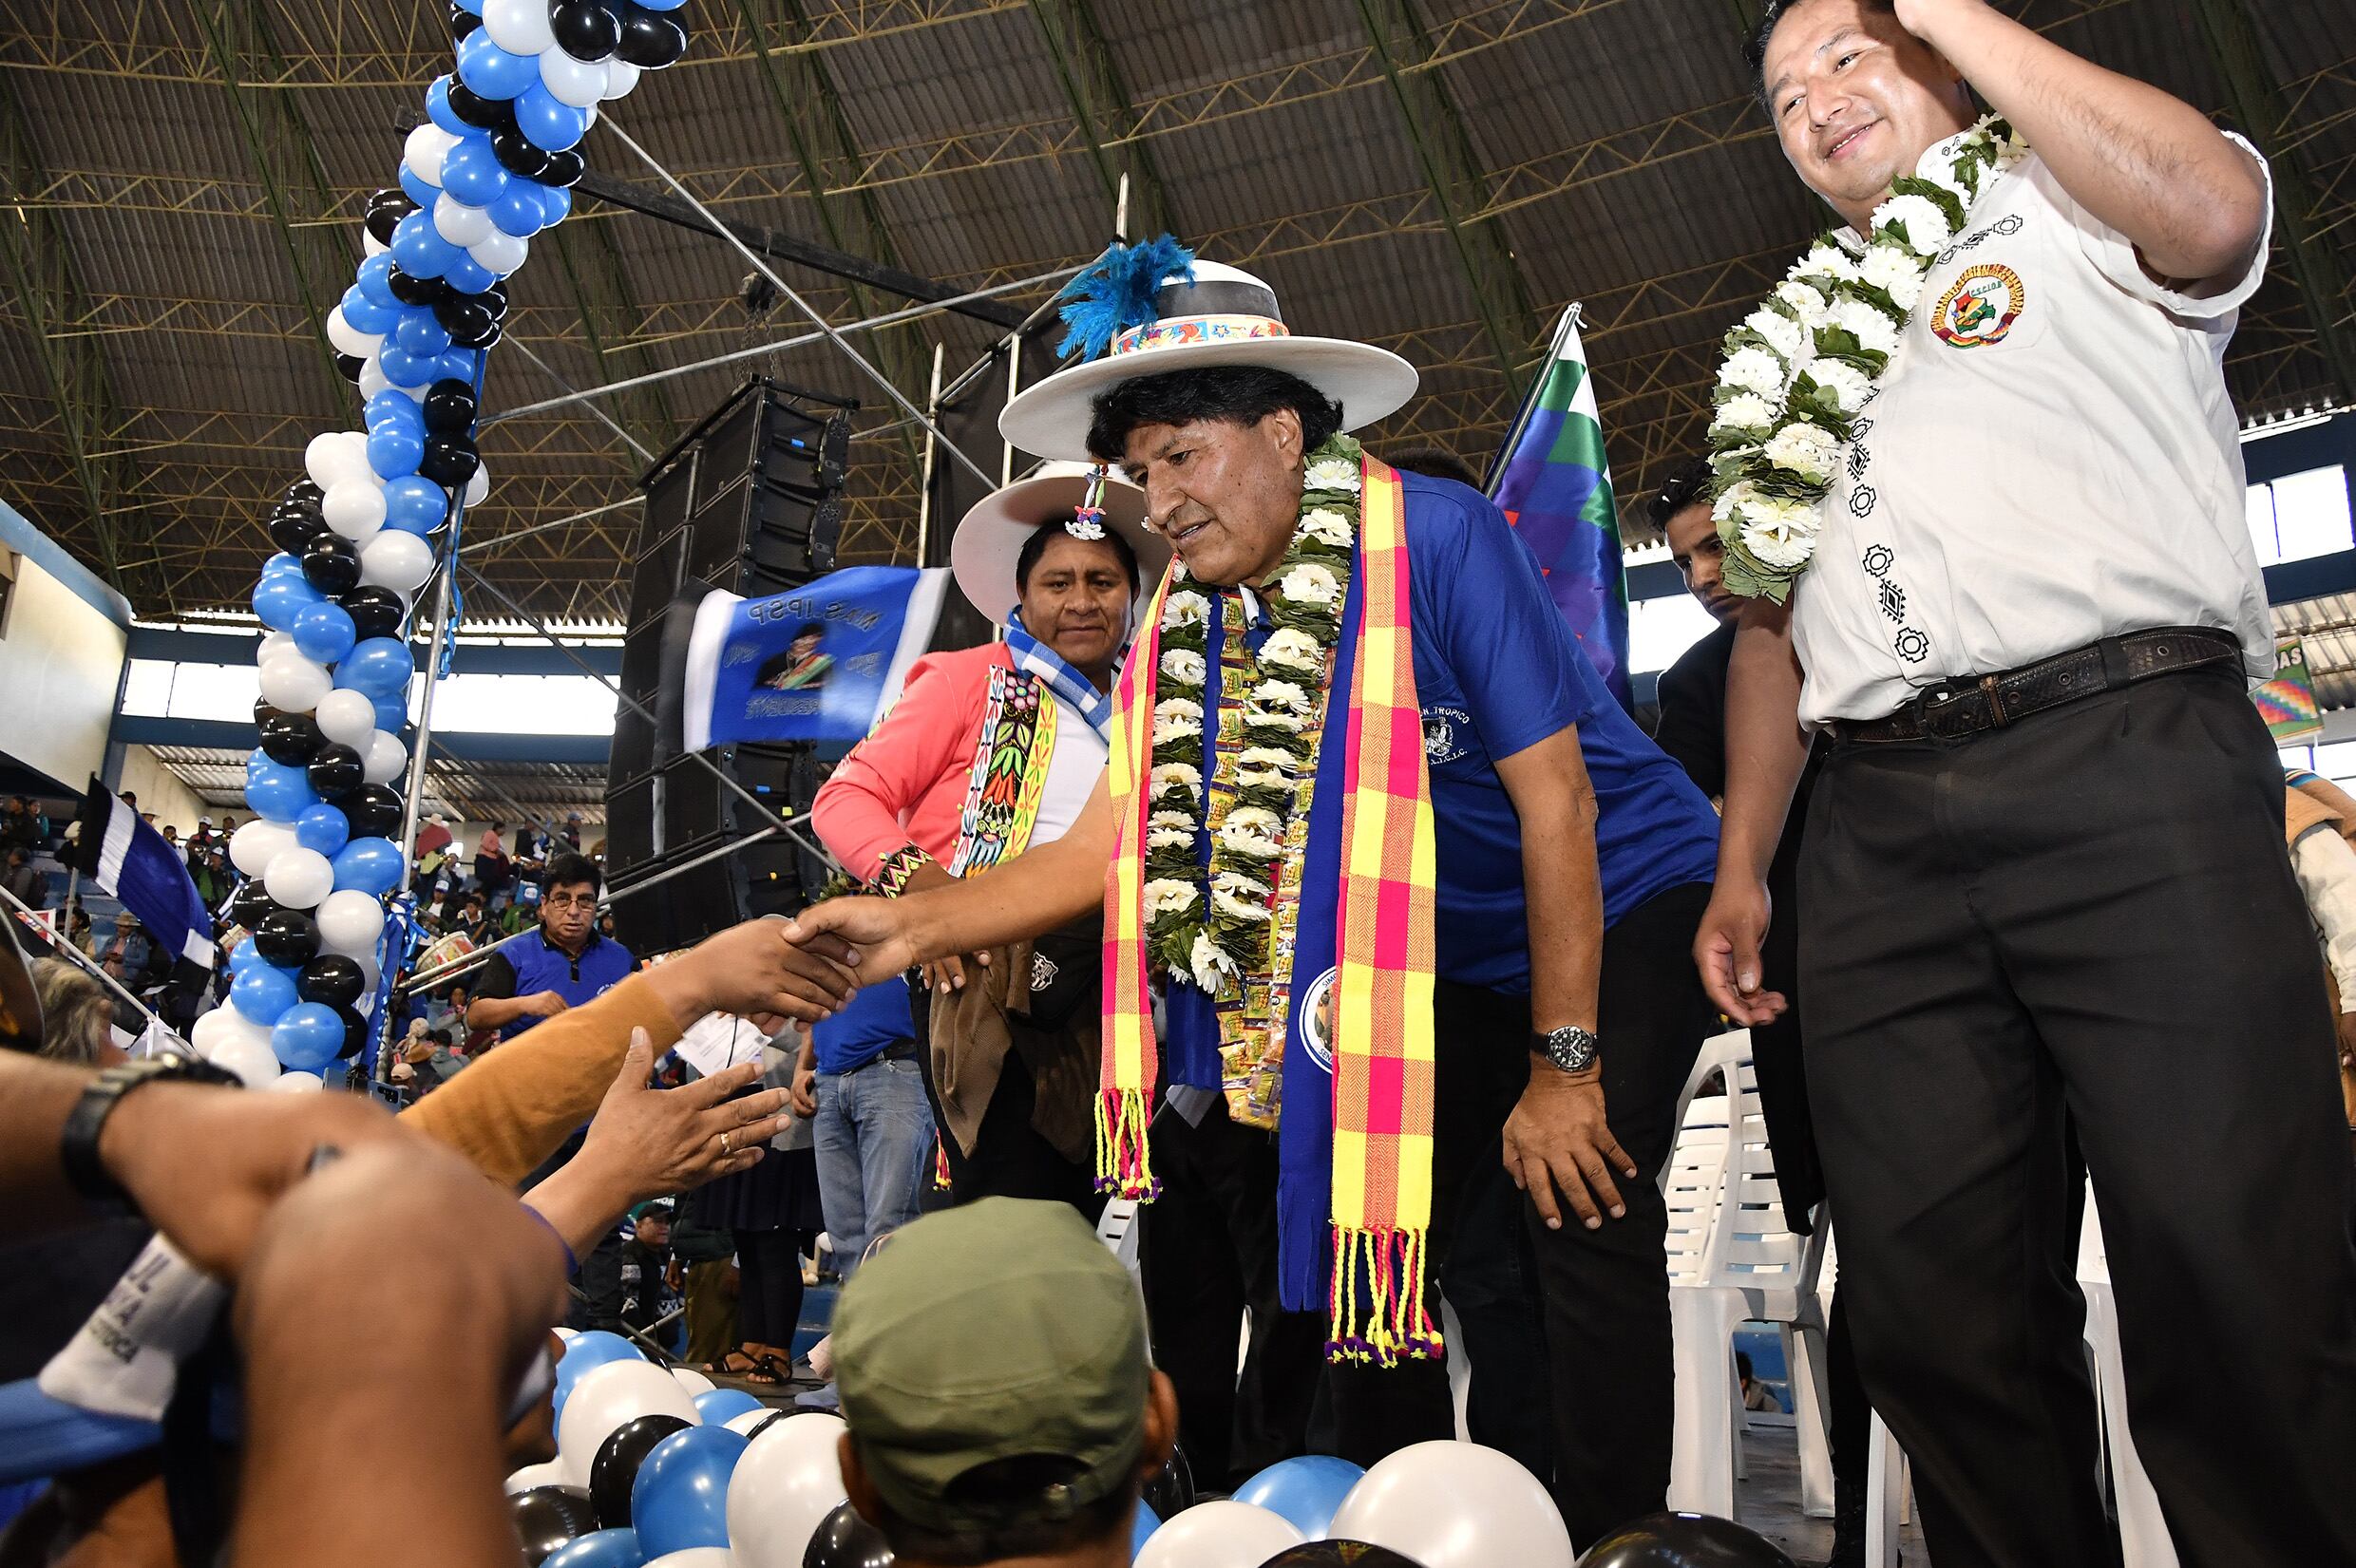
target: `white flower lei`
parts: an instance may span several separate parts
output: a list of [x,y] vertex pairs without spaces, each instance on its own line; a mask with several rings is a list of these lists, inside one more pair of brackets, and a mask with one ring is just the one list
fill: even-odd
[[1831,236],[1818,240],[1767,300],[1728,334],[1714,397],[1712,444],[1714,517],[1726,548],[1723,579],[1732,593],[1784,601],[1814,555],[1822,506],[1856,418],[1871,399],[1919,301],[1933,259],[1966,226],[1970,211],[1990,185],[2027,154],[2027,147],[2004,120],[1991,116],[1928,150],[1873,214],[1864,254],[1855,257]]

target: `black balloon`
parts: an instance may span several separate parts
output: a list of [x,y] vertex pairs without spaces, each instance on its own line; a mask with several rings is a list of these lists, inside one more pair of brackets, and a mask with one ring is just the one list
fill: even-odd
[[462,434],[429,434],[426,439],[417,473],[430,482],[446,488],[456,488],[470,480],[481,464],[472,439]]
[[388,273],[386,282],[388,290],[405,306],[431,306],[447,295],[447,287],[441,279],[418,277],[404,272],[396,264]]
[[415,208],[415,203],[400,186],[378,188],[370,192],[365,203],[365,209],[371,212],[381,208],[390,207],[405,213]]
[[627,1528],[631,1523],[631,1493],[641,1463],[657,1444],[693,1424],[670,1414],[647,1414],[624,1423],[603,1441],[591,1465],[590,1494],[600,1528]]
[[483,18],[478,14],[466,10],[455,4],[449,7],[446,24],[452,41],[462,41],[483,25]]
[[586,171],[585,158],[576,149],[568,149],[551,155],[547,170],[540,179],[542,183],[554,186],[569,187],[577,183]]
[[1422,1568],[1416,1561],[1385,1547],[1343,1540],[1328,1540],[1288,1548],[1270,1559],[1261,1568]]
[[259,747],[275,761],[287,765],[307,765],[327,742],[310,714],[278,712],[259,726]]
[[454,434],[466,431],[474,424],[477,411],[477,399],[470,384],[455,378],[446,378],[431,384],[423,402],[424,421],[428,433]]
[[365,782],[361,756],[355,748],[346,745],[331,743],[323,746],[306,765],[307,776],[312,788],[323,798],[332,800],[358,790]]
[[481,130],[514,124],[512,101],[484,98],[454,77],[447,89],[447,101],[453,114],[464,123]]
[[233,922],[254,931],[279,907],[268,895],[260,879],[253,878],[239,884],[229,900],[227,912]]
[[302,968],[297,979],[297,992],[301,1000],[348,1009],[356,1002],[366,987],[366,973],[355,959],[339,954],[322,954]]
[[538,179],[547,171],[552,155],[537,146],[516,125],[508,124],[493,129],[490,135],[490,144],[495,158],[509,174],[527,179]]
[[646,70],[665,67],[681,58],[687,47],[686,30],[667,14],[648,11],[631,5],[621,26],[617,53],[622,59]]
[[361,573],[359,549],[352,540],[322,526],[304,545],[300,557],[303,574],[313,587],[331,596],[341,594],[357,585]]
[[487,348],[496,343],[502,334],[501,325],[487,305],[473,296],[461,296],[436,306],[437,320],[449,332],[455,346],[470,349]]
[[806,1549],[803,1559],[804,1568],[892,1568],[896,1557],[880,1530],[861,1517],[847,1501],[837,1505],[819,1525]]
[[271,539],[279,551],[299,557],[314,539],[327,530],[324,520],[306,511],[283,509],[272,514],[267,526]]
[[388,837],[401,823],[404,801],[386,784],[363,784],[336,803],[345,814],[352,837]]
[[407,612],[407,604],[395,591],[379,585],[367,585],[352,589],[341,595],[338,602],[352,618],[356,636],[361,639],[397,635],[400,623]]
[[333,356],[337,370],[347,381],[356,383],[365,368],[366,361],[357,356],[338,352]]
[[1646,1516],[1607,1532],[1578,1559],[1579,1568],[1796,1568],[1792,1559],[1766,1539],[1729,1520],[1686,1512],[1664,1512]]
[[390,245],[392,234],[406,212],[400,207],[371,205],[363,220],[366,231],[381,244]]
[[322,487],[313,481],[306,478],[290,485],[285,493],[285,501],[318,507],[323,501],[324,493]]
[[511,1519],[526,1562],[535,1568],[567,1542],[597,1528],[597,1514],[586,1489],[571,1486],[550,1485],[532,1488],[508,1497]]
[[336,1011],[345,1024],[345,1042],[338,1053],[339,1059],[354,1056],[368,1043],[369,1020],[352,1007],[337,1007]]
[[614,52],[620,39],[620,25],[612,10],[596,0],[571,0],[555,8],[549,19],[557,44],[574,58],[585,62],[602,61]]
[[1167,1520],[1195,1503],[1198,1500],[1190,1467],[1182,1447],[1173,1443],[1170,1454],[1164,1465],[1142,1488],[1143,1498],[1160,1519]]
[[318,949],[318,934],[314,919],[303,912],[274,906],[251,925],[256,949],[272,964],[300,967],[315,956]]

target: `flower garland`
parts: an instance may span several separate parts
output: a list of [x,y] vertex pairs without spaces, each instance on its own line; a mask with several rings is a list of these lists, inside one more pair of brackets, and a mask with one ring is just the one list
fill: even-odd
[[[1246,977],[1264,975],[1272,968],[1278,896],[1300,803],[1314,779],[1318,750],[1308,737],[1320,734],[1350,579],[1359,515],[1360,454],[1358,443],[1338,434],[1313,453],[1306,467],[1296,531],[1262,598],[1275,628],[1255,653],[1232,635],[1222,673],[1238,677],[1240,748],[1223,748],[1213,781],[1203,778],[1206,683],[1215,662],[1208,641],[1211,602],[1204,592],[1180,588],[1165,597],[1153,726],[1145,896],[1149,951],[1155,965],[1223,1001],[1242,996]],[[1242,626],[1243,591],[1229,586],[1210,590],[1223,599],[1222,624],[1231,631]],[[1213,828],[1209,864],[1197,863],[1196,839],[1207,822]],[[1232,790],[1223,820],[1210,823],[1212,796]],[[1173,581],[1187,580],[1182,563]]]
[[1982,193],[2028,153],[2026,145],[2001,118],[1988,115],[1965,133],[1933,145],[1872,215],[1870,237],[1859,255],[1833,235],[1821,237],[1768,299],[1728,333],[1715,392],[1711,440],[1715,522],[1726,547],[1722,578],[1731,593],[1783,602],[1814,556],[1824,501],[1856,418],[1874,394],[1923,293],[1931,263],[1964,228]]

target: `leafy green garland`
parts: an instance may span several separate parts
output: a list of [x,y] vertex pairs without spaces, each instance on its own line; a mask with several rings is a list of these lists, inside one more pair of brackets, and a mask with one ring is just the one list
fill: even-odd
[[[1294,538],[1261,595],[1275,629],[1255,654],[1241,638],[1232,639],[1247,676],[1238,746],[1217,751],[1213,784],[1232,788],[1232,802],[1213,834],[1208,868],[1198,864],[1195,847],[1214,793],[1203,777],[1206,684],[1220,671],[1221,656],[1209,647],[1210,601],[1204,592],[1176,587],[1164,600],[1155,693],[1144,897],[1152,963],[1221,1000],[1241,995],[1243,978],[1271,970],[1276,891],[1269,868],[1287,855],[1287,836],[1304,783],[1314,779],[1318,754],[1305,734],[1322,727],[1358,529],[1362,470],[1359,444],[1338,434],[1309,456]],[[1217,587],[1225,628],[1240,626],[1244,595],[1237,587]]]

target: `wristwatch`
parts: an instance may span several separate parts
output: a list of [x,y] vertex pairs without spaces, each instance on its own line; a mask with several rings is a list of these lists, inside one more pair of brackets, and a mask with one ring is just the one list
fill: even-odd
[[1567,1026],[1548,1032],[1532,1032],[1531,1050],[1556,1068],[1568,1073],[1582,1072],[1594,1066],[1598,1058],[1600,1041],[1594,1033],[1577,1026]]
[[124,1216],[138,1212],[129,1196],[103,1165],[97,1145],[105,1122],[126,1094],[160,1078],[223,1086],[239,1086],[239,1076],[222,1067],[189,1057],[156,1057],[123,1063],[104,1070],[88,1083],[64,1124],[60,1140],[60,1161],[68,1182],[91,1209],[103,1214]]

